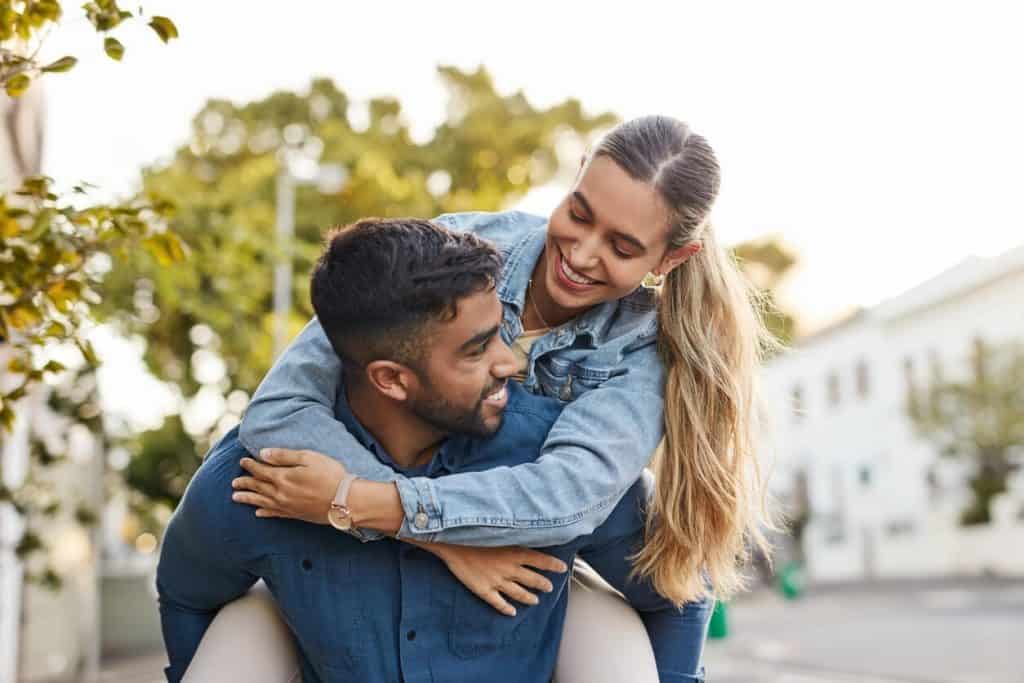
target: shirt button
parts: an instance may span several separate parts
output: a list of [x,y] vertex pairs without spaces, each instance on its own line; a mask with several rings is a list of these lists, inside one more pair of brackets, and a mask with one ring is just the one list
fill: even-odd
[[418,529],[426,529],[428,525],[429,521],[428,515],[424,512],[421,511],[416,514],[414,518],[414,526]]
[[411,641],[415,640],[416,636],[416,632],[415,630],[411,630],[406,633],[407,640]]

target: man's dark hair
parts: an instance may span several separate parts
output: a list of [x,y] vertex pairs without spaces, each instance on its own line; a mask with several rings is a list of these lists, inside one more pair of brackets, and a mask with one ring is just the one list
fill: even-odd
[[409,218],[393,219],[368,218],[328,233],[326,248],[315,265],[311,279],[312,306],[335,351],[342,359],[347,374],[375,360],[391,360],[416,367],[430,335],[428,323],[454,318],[459,299],[494,287],[501,267],[500,256],[493,246],[472,234],[455,232],[429,221]]

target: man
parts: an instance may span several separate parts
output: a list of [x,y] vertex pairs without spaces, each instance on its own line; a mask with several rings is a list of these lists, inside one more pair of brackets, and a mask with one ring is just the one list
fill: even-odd
[[[658,596],[649,584],[630,580],[628,559],[644,538],[641,506],[647,499],[650,481],[637,482],[595,533],[532,555],[529,563],[544,573],[522,572],[510,592],[529,606],[503,617],[461,584],[436,555],[393,539],[364,543],[325,524],[327,512],[313,524],[291,519],[258,519],[249,507],[231,502],[231,481],[244,474],[239,463],[246,453],[233,430],[213,450],[194,477],[165,535],[157,577],[162,623],[169,656],[168,679],[179,681],[218,608],[245,593],[260,578],[267,584],[298,644],[304,681],[548,681],[553,670],[566,611],[566,569],[578,554],[627,597],[646,625],[663,680],[693,680],[680,658],[678,642],[696,627],[703,635],[703,625]],[[335,416],[383,462],[408,475],[436,476],[519,464],[535,457],[559,411],[557,401],[531,395],[509,380],[517,361],[498,333],[503,311],[493,286],[501,265],[495,250],[472,235],[454,233],[428,222],[369,220],[333,235],[313,274],[311,292],[314,308],[344,366],[344,391],[339,393]],[[338,509],[344,512],[344,484]],[[524,587],[542,591],[535,598]]]

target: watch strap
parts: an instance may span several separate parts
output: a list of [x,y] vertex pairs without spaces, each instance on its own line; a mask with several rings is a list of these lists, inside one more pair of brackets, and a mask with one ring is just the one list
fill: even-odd
[[333,503],[335,505],[347,508],[347,499],[352,482],[358,478],[354,473],[346,473],[339,484]]

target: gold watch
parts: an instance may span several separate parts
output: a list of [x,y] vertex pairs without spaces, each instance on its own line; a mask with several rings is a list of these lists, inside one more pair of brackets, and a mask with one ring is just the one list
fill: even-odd
[[351,512],[347,505],[347,499],[352,482],[358,478],[355,474],[347,473],[340,482],[335,496],[330,506],[327,516],[329,524],[339,530],[361,538],[362,534],[358,528],[353,526]]

